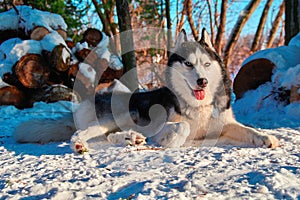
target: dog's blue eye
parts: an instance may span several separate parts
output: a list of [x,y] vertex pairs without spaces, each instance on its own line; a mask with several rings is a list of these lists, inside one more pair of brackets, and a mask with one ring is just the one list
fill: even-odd
[[212,64],[208,62],[204,64],[206,68],[207,67],[208,67]]
[[184,64],[188,67],[193,67],[193,64],[187,61],[185,61]]

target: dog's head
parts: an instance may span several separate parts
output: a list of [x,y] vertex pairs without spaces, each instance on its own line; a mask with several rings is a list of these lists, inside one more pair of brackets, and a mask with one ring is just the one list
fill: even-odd
[[225,69],[221,60],[214,49],[207,31],[203,28],[201,39],[199,42],[188,41],[185,31],[181,31],[176,42],[173,52],[168,61],[168,67],[166,75],[167,86],[171,88],[173,92],[190,105],[196,107],[203,105],[209,105],[213,103],[218,95],[227,95],[227,92],[223,93],[221,90],[226,90],[228,86],[224,87],[224,81],[228,79]]

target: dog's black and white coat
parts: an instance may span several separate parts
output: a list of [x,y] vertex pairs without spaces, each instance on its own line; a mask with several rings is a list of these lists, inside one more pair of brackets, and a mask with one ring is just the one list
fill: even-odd
[[[203,145],[226,145],[278,147],[278,140],[274,137],[238,123],[235,119],[230,105],[231,91],[231,84],[223,64],[213,47],[207,33],[204,28],[200,42],[194,42],[188,41],[185,31],[181,31],[176,42],[173,52],[168,61],[168,66],[165,72],[165,87],[153,91],[133,94],[118,81],[105,92],[96,94],[94,102],[87,100],[82,102],[79,109],[73,114],[78,130],[73,135],[74,126],[71,122],[73,118],[69,116],[59,120],[50,122],[46,121],[37,121],[24,123],[15,131],[15,139],[20,142],[42,142],[57,141],[71,137],[71,146],[77,153],[88,150],[88,140],[92,138],[102,136],[112,143],[137,145],[144,144],[146,138],[153,142],[165,147],[173,147]],[[62,129],[66,133],[59,133]],[[117,89],[121,87],[126,89]]]

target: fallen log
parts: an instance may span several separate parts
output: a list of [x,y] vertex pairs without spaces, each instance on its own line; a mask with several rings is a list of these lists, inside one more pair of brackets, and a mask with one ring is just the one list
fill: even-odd
[[234,80],[233,87],[233,89],[237,99],[240,99],[248,90],[252,90],[269,81],[271,81],[271,79],[275,65],[275,64],[270,61],[270,60],[263,58],[259,58],[261,59],[256,59],[244,65],[240,70]]
[[290,97],[289,101],[290,103],[297,102],[299,101],[300,103],[300,85],[296,86],[292,86],[291,89],[290,93]]
[[9,30],[0,30],[0,44],[1,44],[5,41],[12,38],[19,38],[23,40],[28,39],[29,39],[29,35],[28,37],[27,34],[25,34],[24,30],[21,29],[17,30],[13,30],[7,29]]
[[70,62],[70,58],[71,56],[69,50],[62,44],[58,45],[51,51],[50,57],[48,61],[50,63],[50,67],[53,68],[57,69],[56,70],[61,72],[65,71],[69,69]]
[[89,49],[85,48],[81,49],[81,50],[76,52],[75,55],[77,59],[81,62],[84,62],[92,66],[94,66],[95,63],[98,57],[96,53],[93,51]]
[[32,107],[33,105],[33,101],[31,101],[31,99],[27,97],[26,93],[23,91],[14,86],[6,86],[1,88],[0,89],[0,105],[13,105],[16,107],[20,109]]
[[84,32],[83,36],[82,43],[85,42],[87,42],[90,47],[95,47],[99,44],[103,37],[102,34],[102,32],[97,29],[91,28],[89,28]]
[[60,36],[61,34],[61,36],[66,42],[67,38],[67,32],[65,30],[61,29],[56,29],[56,31],[57,31]]
[[23,86],[27,88],[38,88],[42,87],[43,84],[47,83],[47,82],[49,75],[49,70],[42,56],[38,54],[26,54],[25,56],[21,57],[21,58],[13,67],[13,75],[15,74],[18,79]]
[[43,39],[45,35],[49,34],[50,32],[47,28],[40,26],[36,26],[32,31],[30,35],[30,39],[35,40],[41,40]]

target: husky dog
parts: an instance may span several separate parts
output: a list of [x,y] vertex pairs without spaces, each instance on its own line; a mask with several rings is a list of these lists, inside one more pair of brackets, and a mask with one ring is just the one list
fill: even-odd
[[[41,142],[56,141],[71,136],[71,148],[80,153],[88,150],[88,140],[97,137],[103,137],[110,143],[139,145],[145,143],[146,137],[152,142],[165,147],[172,147],[206,145],[231,145],[246,146],[269,147],[273,148],[278,146],[278,141],[275,137],[238,123],[234,117],[230,103],[231,99],[231,82],[226,72],[224,65],[211,44],[208,33],[203,28],[201,40],[197,42],[188,40],[184,30],[180,33],[168,62],[168,66],[165,72],[165,87],[153,91],[133,94],[127,89],[116,89],[123,86],[118,81],[105,92],[97,93],[94,101],[87,100],[82,102],[79,109],[74,114],[76,127],[80,129],[71,135],[75,125],[62,128],[58,127],[70,122],[73,118],[67,117],[47,125],[49,131],[42,127],[36,127],[31,123],[23,124],[15,131],[15,139],[20,142]],[[25,135],[23,130],[34,130]],[[68,133],[60,135],[60,129]]]

